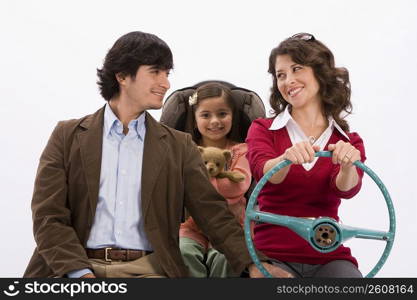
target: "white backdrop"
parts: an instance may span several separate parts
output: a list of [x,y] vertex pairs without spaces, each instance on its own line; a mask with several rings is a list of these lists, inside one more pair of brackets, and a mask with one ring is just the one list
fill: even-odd
[[[175,69],[172,74],[170,93],[175,90],[208,79],[221,79],[255,91],[261,96],[268,108],[267,102],[271,80],[266,71],[269,51],[286,37],[299,32],[309,32],[328,45],[335,55],[337,65],[347,67],[350,72],[353,94],[354,115],[349,117],[351,127],[364,138],[368,159],[366,164],[376,172],[387,186],[394,202],[397,216],[397,236],[392,253],[378,277],[417,277],[417,262],[414,256],[417,251],[416,158],[416,142],[415,123],[417,107],[415,94],[417,62],[417,1],[384,1],[380,0],[370,1],[276,1],[221,1],[217,0],[195,1],[55,1],[19,1],[3,0],[0,5],[0,114],[1,145],[0,150],[0,277],[21,277],[35,245],[33,238],[30,205],[34,179],[39,157],[57,120],[76,118],[95,111],[104,104],[96,85],[96,68],[101,66],[105,54],[119,36],[134,30],[155,33],[169,44],[174,54]],[[383,230],[388,228],[387,212],[382,195],[370,180],[366,180],[360,194],[342,205],[341,215],[345,224]],[[356,240],[348,244],[359,261],[362,272],[366,274],[376,262],[383,248],[383,242]],[[158,119],[161,111],[152,111]]]

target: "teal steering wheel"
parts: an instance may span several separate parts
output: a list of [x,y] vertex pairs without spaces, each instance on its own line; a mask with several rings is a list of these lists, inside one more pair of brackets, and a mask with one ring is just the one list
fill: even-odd
[[[287,227],[309,242],[314,249],[320,252],[327,253],[335,250],[344,242],[352,238],[371,239],[385,241],[386,245],[384,250],[378,262],[374,267],[365,277],[374,277],[384,264],[392,248],[395,236],[396,223],[395,222],[395,213],[391,198],[385,186],[376,174],[359,160],[353,164],[358,167],[371,177],[378,186],[384,196],[389,215],[389,231],[379,231],[348,226],[339,223],[334,219],[327,217],[323,217],[312,219],[300,218],[269,213],[253,210],[259,193],[268,180],[277,172],[292,163],[288,160],[284,160],[268,171],[261,179],[256,186],[250,197],[247,207],[244,227],[246,244],[253,261],[260,271],[267,277],[273,277],[262,265],[256,253],[251,236],[250,223],[253,219],[253,221],[273,224]],[[327,151],[315,152],[315,157],[331,157],[333,152]]]

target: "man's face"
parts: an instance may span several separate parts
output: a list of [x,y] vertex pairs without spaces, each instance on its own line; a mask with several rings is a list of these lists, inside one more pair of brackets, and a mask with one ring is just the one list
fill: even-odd
[[154,66],[146,65],[141,65],[138,69],[135,78],[127,75],[120,84],[121,94],[122,98],[125,98],[128,104],[138,108],[142,111],[150,109],[159,109],[162,107],[164,95],[170,87],[170,84],[168,78],[169,70],[162,70],[158,69]]

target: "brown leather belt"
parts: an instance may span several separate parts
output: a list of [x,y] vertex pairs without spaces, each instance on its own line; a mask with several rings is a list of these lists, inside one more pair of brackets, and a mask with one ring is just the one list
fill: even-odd
[[138,259],[153,252],[152,251],[138,250],[114,248],[108,247],[110,248],[92,249],[86,248],[87,257],[97,259],[103,259],[108,262],[113,261],[130,261]]

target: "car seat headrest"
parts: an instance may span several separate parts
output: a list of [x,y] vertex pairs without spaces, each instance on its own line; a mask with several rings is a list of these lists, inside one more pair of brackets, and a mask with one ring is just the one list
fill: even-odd
[[212,82],[220,83],[227,86],[231,89],[234,100],[239,114],[238,118],[240,118],[239,122],[244,132],[242,134],[243,138],[246,137],[246,134],[251,122],[256,119],[265,117],[265,107],[260,97],[254,92],[250,90],[238,87],[228,82],[215,80],[210,80],[197,83],[193,86],[180,89],[175,91],[168,96],[163,106],[160,121],[164,124],[175,129],[182,131],[186,131],[185,125],[186,123],[187,114],[192,113],[192,110],[188,103],[188,99],[195,91],[201,85]]

